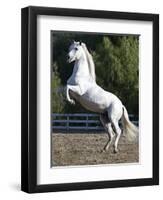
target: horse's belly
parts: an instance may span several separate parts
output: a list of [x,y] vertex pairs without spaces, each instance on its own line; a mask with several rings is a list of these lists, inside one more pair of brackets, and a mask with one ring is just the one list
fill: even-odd
[[88,101],[84,99],[82,99],[81,101],[80,99],[80,104],[88,110],[93,111],[91,112],[103,113],[105,111],[106,107],[96,103]]
[[97,97],[97,95],[87,95],[87,93],[83,95],[82,95],[79,100],[80,104],[87,109],[94,112],[103,113],[106,109],[108,105],[108,103],[105,97],[100,96],[102,95],[99,96],[99,93]]

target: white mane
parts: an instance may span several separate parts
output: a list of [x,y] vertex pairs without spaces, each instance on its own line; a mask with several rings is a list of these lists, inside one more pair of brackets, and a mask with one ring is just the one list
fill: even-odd
[[81,44],[85,53],[87,60],[89,68],[89,70],[90,74],[94,81],[96,81],[95,68],[94,62],[92,56],[89,52],[85,44],[83,43]]

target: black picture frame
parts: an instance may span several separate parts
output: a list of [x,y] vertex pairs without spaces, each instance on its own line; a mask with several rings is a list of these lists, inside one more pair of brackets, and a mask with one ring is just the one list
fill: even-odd
[[[106,188],[125,187],[137,186],[159,185],[159,15],[157,14],[131,13],[93,10],[71,9],[61,8],[39,7],[31,6],[22,9],[21,16],[21,69],[22,67],[21,76],[22,77],[21,84],[21,148],[21,190],[30,193],[42,192],[63,191],[73,190],[94,189]],[[37,182],[37,15],[49,15],[79,17],[114,19],[145,21],[151,21],[153,24],[153,178],[145,178],[125,180],[102,181],[69,183],[58,184],[38,185]]]

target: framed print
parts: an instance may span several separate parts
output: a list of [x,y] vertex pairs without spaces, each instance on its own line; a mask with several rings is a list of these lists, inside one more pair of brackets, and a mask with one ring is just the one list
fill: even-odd
[[22,60],[21,64],[22,68],[22,109],[21,162],[21,190],[29,193],[59,191],[108,188],[153,185],[159,185],[159,16],[155,14],[133,13],[92,10],[86,10],[43,7],[30,6],[22,9]]

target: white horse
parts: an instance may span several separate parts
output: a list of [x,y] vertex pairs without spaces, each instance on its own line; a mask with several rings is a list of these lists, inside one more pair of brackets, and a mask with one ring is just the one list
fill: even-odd
[[109,138],[107,143],[104,148],[104,151],[107,151],[115,136],[114,148],[114,152],[117,153],[118,151],[118,142],[120,138],[122,132],[119,126],[119,120],[122,119],[123,132],[126,134],[127,138],[131,140],[135,139],[138,132],[138,128],[129,120],[128,114],[126,109],[118,97],[111,93],[106,91],[96,84],[95,72],[95,68],[93,60],[91,55],[88,51],[86,45],[83,43],[74,41],[69,48],[68,59],[68,63],[75,61],[73,72],[71,76],[67,81],[66,94],[67,99],[71,104],[75,104],[74,99],[80,103],[83,107],[89,110],[100,114],[100,119],[104,127],[108,134]]

